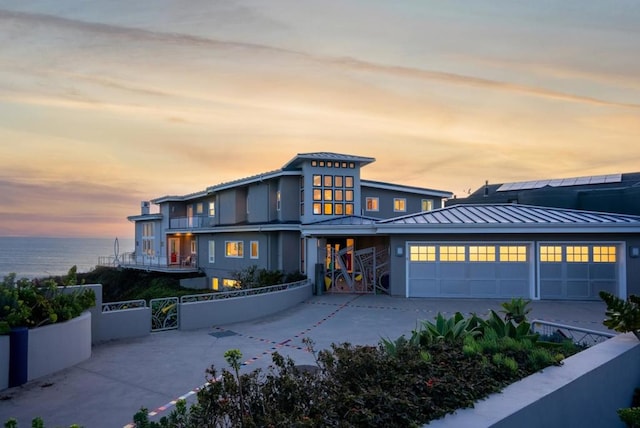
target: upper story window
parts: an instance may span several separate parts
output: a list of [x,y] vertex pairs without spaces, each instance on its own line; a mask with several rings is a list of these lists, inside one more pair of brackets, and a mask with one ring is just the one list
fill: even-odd
[[196,214],[203,214],[204,210],[204,206],[202,202],[196,204]]
[[225,256],[231,258],[243,258],[244,254],[243,253],[243,241],[225,241]]
[[276,194],[276,210],[279,211],[281,210],[281,192],[279,189]]
[[210,201],[209,204],[209,216],[214,217],[216,212],[215,201]]
[[[354,192],[353,188],[354,176],[330,175],[323,175],[315,174],[313,177],[313,191],[312,198],[314,202],[312,211],[314,215],[353,215],[354,209]],[[333,168],[339,167],[339,163],[332,162]],[[329,162],[326,162],[327,168]]]
[[394,211],[397,212],[406,212],[406,199],[404,198],[394,198]]
[[213,240],[209,240],[208,243],[208,257],[209,263],[215,263],[215,241]]
[[366,200],[366,210],[369,211],[379,211],[379,198],[377,197],[367,197]]
[[424,211],[429,211],[433,210],[434,205],[434,201],[431,199],[422,199],[421,204],[421,210]]

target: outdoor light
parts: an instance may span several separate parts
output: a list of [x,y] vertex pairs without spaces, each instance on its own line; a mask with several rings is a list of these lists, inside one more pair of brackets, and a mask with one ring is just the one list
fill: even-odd
[[401,257],[403,256],[404,252],[404,248],[402,246],[398,246],[396,249],[396,256]]
[[633,258],[637,258],[640,257],[640,247],[629,247],[629,257]]

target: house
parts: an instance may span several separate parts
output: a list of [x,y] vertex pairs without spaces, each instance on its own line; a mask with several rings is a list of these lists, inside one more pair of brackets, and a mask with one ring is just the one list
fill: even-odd
[[[235,285],[233,273],[253,265],[263,269],[291,272],[298,271],[313,276],[317,262],[315,247],[312,259],[307,255],[309,244],[300,233],[306,225],[333,219],[366,215],[378,219],[441,208],[445,198],[452,197],[450,192],[361,179],[361,168],[376,160],[368,157],[321,152],[299,154],[278,170],[215,185],[195,193],[179,196],[165,196],[149,201],[142,202],[141,214],[128,217],[135,225],[135,252],[124,258],[123,265],[127,267],[172,272],[201,272],[206,275],[208,288],[216,290]],[[371,243],[351,237],[335,237],[324,241],[325,250],[336,252],[346,251],[349,257],[355,250]],[[388,239],[380,239],[375,241],[379,251],[387,253]],[[157,212],[151,213],[151,203],[158,206]]]
[[[596,300],[601,289],[622,297],[640,293],[640,216],[560,207],[528,205],[511,200],[467,203],[443,206],[451,192],[365,180],[360,175],[361,168],[372,162],[372,158],[331,153],[305,153],[296,156],[279,170],[213,186],[199,192],[183,196],[166,196],[150,201],[158,206],[158,213],[151,214],[148,202],[143,202],[142,214],[128,218],[136,224],[136,251],[126,266],[171,271],[193,270],[206,274],[206,287],[216,289],[234,286],[233,272],[254,265],[271,270],[300,271],[313,281],[318,291],[358,293],[382,292],[404,297],[461,297]],[[626,177],[599,178],[585,185],[614,184],[608,189],[624,199],[637,188],[633,185],[620,189]],[[518,189],[497,187],[487,191],[500,197]],[[575,198],[583,201],[600,199],[588,192]],[[553,182],[530,188],[564,187]]]
[[554,179],[541,179],[530,181],[495,184],[486,183],[467,197],[450,199],[445,205],[504,203],[512,203],[593,211],[640,215],[640,172],[633,173],[614,174]]

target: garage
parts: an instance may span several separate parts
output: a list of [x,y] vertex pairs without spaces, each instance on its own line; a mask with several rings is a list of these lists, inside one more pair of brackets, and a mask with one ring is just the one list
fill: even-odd
[[539,265],[540,299],[590,300],[599,300],[599,292],[603,290],[618,295],[618,285],[622,267],[619,258],[621,244],[609,242],[588,243],[580,242],[574,243],[540,243],[539,248]]
[[455,243],[409,242],[407,246],[407,297],[474,297],[495,298],[530,297],[532,293],[533,265],[531,256],[533,244],[524,242],[497,243],[477,242]]

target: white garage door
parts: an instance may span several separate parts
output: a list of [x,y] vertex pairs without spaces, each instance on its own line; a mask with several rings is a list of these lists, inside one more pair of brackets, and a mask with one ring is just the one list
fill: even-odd
[[531,297],[532,281],[531,243],[513,243],[505,244],[483,243],[442,243],[417,242],[408,244],[407,271],[407,297],[476,297],[496,298]]
[[539,248],[540,299],[600,300],[598,293],[602,290],[618,295],[619,267],[619,245],[614,243],[540,243]]

